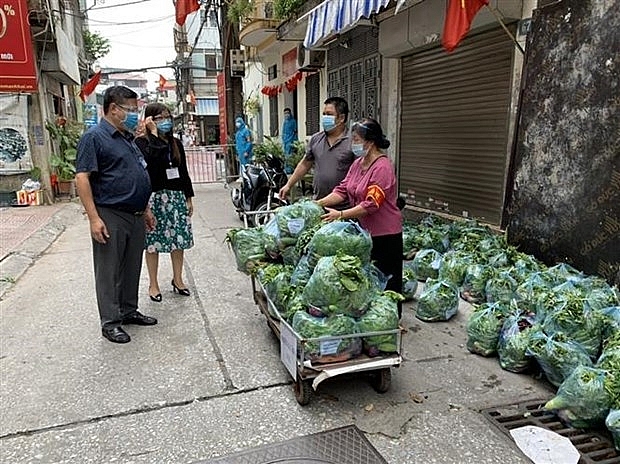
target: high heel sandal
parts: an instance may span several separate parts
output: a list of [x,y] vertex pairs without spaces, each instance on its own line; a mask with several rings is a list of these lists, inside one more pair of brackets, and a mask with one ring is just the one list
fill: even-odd
[[162,300],[162,294],[160,293],[154,296],[149,294],[150,299],[155,302],[161,302]]
[[185,288],[181,289],[182,288],[177,287],[173,279],[171,283],[172,285],[174,294],[175,293],[177,293],[184,296],[190,296],[190,293],[189,289]]

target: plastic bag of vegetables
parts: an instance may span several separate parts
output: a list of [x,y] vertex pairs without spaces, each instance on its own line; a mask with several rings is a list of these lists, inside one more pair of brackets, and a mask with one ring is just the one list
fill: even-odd
[[234,253],[238,270],[247,274],[251,274],[258,264],[268,261],[265,249],[265,244],[268,239],[263,229],[259,228],[254,228],[244,229],[240,228],[236,229],[231,229],[227,232],[226,239]]
[[519,284],[516,290],[516,298],[526,302],[529,309],[534,310],[536,309],[538,302],[542,294],[549,292],[551,288],[548,282],[540,272],[535,272],[527,277],[526,280]]
[[549,382],[557,387],[564,381],[577,366],[592,366],[592,362],[589,356],[582,346],[575,342],[571,341],[562,333],[558,333],[548,336],[540,330],[536,330],[531,334],[529,344],[525,354],[534,357],[544,372]]
[[258,270],[258,276],[265,289],[268,296],[278,310],[286,307],[294,289],[290,284],[290,280],[293,268],[290,266],[279,264],[270,264]]
[[516,295],[516,289],[518,285],[515,279],[511,276],[509,271],[499,271],[493,275],[486,283],[485,288],[486,301],[491,303],[496,302],[505,302],[507,305]]
[[417,290],[418,286],[418,282],[417,277],[411,263],[411,261],[403,262],[403,280],[402,278],[403,286],[402,294],[404,297],[404,301],[409,301],[413,300]]
[[449,250],[442,256],[441,265],[439,269],[438,278],[440,280],[446,281],[459,288],[463,284],[468,266],[472,263],[472,256],[468,251]]
[[485,300],[485,290],[487,281],[490,279],[493,273],[493,268],[482,264],[472,264],[467,267],[465,277],[461,289],[460,294],[463,299],[471,303],[481,302]]
[[[403,297],[398,293],[391,291],[386,291],[377,295],[371,300],[368,311],[358,319],[358,325],[360,333],[369,332],[376,332],[397,329],[399,324],[397,301],[402,301]],[[370,356],[376,356],[382,353],[392,353],[398,351],[397,340],[397,335],[379,335],[362,338],[363,346],[364,351]]]
[[542,273],[545,279],[553,286],[561,284],[567,281],[574,281],[582,279],[585,275],[571,266],[565,263],[560,263],[556,265],[549,268]]
[[585,366],[577,366],[560,386],[556,396],[545,404],[544,409],[556,413],[562,421],[576,428],[590,428],[599,425],[605,420],[611,405],[611,401],[606,384],[610,379],[610,374],[603,370]]
[[370,260],[372,245],[372,240],[369,233],[356,222],[346,221],[334,221],[323,225],[315,232],[307,247],[310,267],[313,269],[321,257],[333,256],[339,253],[358,257],[363,265],[368,264]]
[[308,263],[308,256],[302,256],[298,262],[291,276],[291,284],[303,288],[307,283],[312,275],[312,271]]
[[611,409],[608,414],[605,422],[606,426],[611,433],[614,443],[616,450],[620,451],[620,409]]
[[[315,201],[303,199],[295,203],[277,208],[275,212],[275,216],[280,234],[281,239],[288,237],[298,237],[305,230],[321,222],[321,216],[324,212],[322,207],[318,205]],[[295,244],[296,240],[293,240],[290,244]]]
[[612,307],[605,308],[599,311],[602,317],[603,332],[602,334],[603,340],[605,340],[614,334],[620,332],[620,306],[610,306]]
[[[351,335],[359,333],[356,321],[351,317],[340,314],[327,317],[315,317],[301,311],[293,315],[292,327],[299,336],[304,339],[310,339],[342,335]],[[362,343],[359,337],[311,341],[307,342],[304,350],[305,358],[317,362],[334,362],[343,361],[358,356],[361,352]]]
[[525,372],[530,369],[531,358],[526,355],[534,322],[534,313],[527,313],[518,312],[510,315],[506,318],[499,335],[497,351],[499,356],[499,361],[502,368],[511,372],[520,373]]
[[598,360],[595,367],[606,370],[615,375],[620,376],[620,346],[613,347],[613,346],[604,350]]
[[459,304],[458,289],[449,283],[444,281],[439,281],[431,279],[427,279],[424,290],[421,294],[418,300],[416,312],[416,317],[426,322],[441,321],[447,321],[457,313]]
[[476,308],[469,318],[466,327],[468,337],[466,346],[470,352],[484,356],[492,356],[496,354],[500,333],[508,310],[508,306],[502,303],[484,303]]
[[310,278],[303,291],[303,297],[306,304],[319,308],[324,315],[343,314],[355,317],[362,315],[365,311],[370,300],[377,290],[372,284],[368,275],[362,268],[362,264],[359,257],[342,254],[320,258]]
[[412,261],[412,267],[419,280],[424,281],[429,278],[433,279],[437,279],[440,266],[441,266],[442,254],[433,249],[424,249],[419,251],[418,251]]

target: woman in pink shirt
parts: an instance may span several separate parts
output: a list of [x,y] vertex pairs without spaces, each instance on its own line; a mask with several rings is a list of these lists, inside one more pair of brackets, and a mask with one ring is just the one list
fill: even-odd
[[[402,294],[402,259],[403,255],[402,232],[402,215],[396,203],[397,197],[396,179],[393,165],[383,151],[391,145],[386,138],[379,123],[373,119],[367,118],[354,124],[351,130],[351,148],[356,158],[343,181],[327,196],[317,201],[320,205],[326,208],[327,212],[322,220],[330,221],[340,219],[356,219],[371,235],[373,242],[371,258],[383,273],[391,276],[386,288]],[[329,208],[347,201],[352,207],[341,211]],[[401,315],[401,306],[399,302],[399,318]]]

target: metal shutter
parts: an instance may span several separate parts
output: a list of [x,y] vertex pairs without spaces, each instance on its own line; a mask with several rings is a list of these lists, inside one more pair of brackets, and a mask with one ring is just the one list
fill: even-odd
[[402,109],[400,139],[400,191],[408,194],[408,204],[461,216],[475,217],[492,224],[500,224],[504,195],[505,175],[509,156],[508,131],[512,70],[513,44],[502,29],[498,28],[468,38],[462,42],[454,53],[449,54],[439,47],[420,52],[402,59]]
[[319,119],[322,112],[320,97],[320,75],[318,72],[313,74],[307,75],[305,84],[306,96],[306,134],[311,135],[319,131]]

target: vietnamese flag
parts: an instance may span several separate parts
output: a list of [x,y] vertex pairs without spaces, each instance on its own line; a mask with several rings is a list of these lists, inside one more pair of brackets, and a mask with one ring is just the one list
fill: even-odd
[[95,75],[90,78],[82,87],[80,91],[79,95],[83,102],[85,102],[87,97],[93,93],[96,87],[99,83],[101,79],[101,71],[98,71]]
[[468,32],[475,16],[482,7],[488,4],[488,0],[448,0],[448,5],[446,14],[441,42],[446,51],[451,52],[455,49]]
[[189,14],[196,11],[200,9],[200,5],[197,0],[176,0],[175,7],[176,18],[176,22],[179,26],[183,26],[185,24],[186,18]]
[[165,85],[167,82],[167,81],[164,76],[163,77],[160,73],[159,78],[159,82],[158,80],[159,85],[159,89],[162,90],[163,90]]

